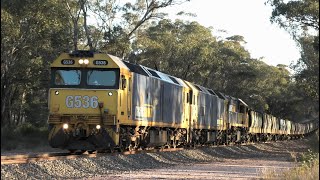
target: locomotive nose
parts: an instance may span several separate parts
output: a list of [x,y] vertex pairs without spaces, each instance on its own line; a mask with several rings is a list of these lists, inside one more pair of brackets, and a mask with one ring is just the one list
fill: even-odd
[[117,90],[108,90],[107,92],[102,90],[83,90],[63,89],[51,88],[50,93],[49,110],[50,114],[54,114],[62,116],[69,115],[82,115],[86,114],[89,115],[95,115],[100,116],[101,112],[107,114],[116,114],[117,110],[117,98],[118,94]]

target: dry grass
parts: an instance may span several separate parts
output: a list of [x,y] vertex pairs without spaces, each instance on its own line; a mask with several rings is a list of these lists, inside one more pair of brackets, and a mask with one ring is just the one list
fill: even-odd
[[298,167],[293,168],[283,172],[280,172],[274,169],[270,170],[263,170],[262,173],[263,175],[261,179],[270,180],[295,180],[318,180],[319,178],[319,161],[318,159],[314,161],[309,165],[304,164]]
[[316,132],[316,133],[311,136],[308,142],[310,149],[306,152],[301,154],[301,153],[290,152],[291,157],[293,161],[299,164],[298,166],[284,171],[280,171],[275,169],[270,170],[266,169],[262,170],[262,178],[260,179],[273,180],[318,180],[319,178],[319,131]]

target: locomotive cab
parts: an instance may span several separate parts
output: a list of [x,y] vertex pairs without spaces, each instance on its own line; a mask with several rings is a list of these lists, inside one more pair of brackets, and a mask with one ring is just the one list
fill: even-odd
[[119,116],[128,117],[129,110],[127,102],[128,90],[127,92],[128,81],[130,74],[127,68],[119,58],[103,53],[96,53],[89,51],[76,51],[71,53],[63,53],[51,64],[51,81],[49,93],[49,117],[48,121],[49,127],[49,142],[52,147],[72,150],[79,149],[87,150],[91,149],[94,150],[98,147],[105,148],[109,148],[117,145],[117,127]]

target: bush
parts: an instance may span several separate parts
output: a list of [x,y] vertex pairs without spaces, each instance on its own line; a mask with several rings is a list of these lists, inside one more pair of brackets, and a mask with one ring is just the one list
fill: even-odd
[[35,134],[36,130],[37,131],[35,127],[30,123],[24,123],[20,125],[15,129],[15,133],[19,134],[23,136],[27,136],[31,134]]
[[6,149],[4,150],[9,150],[16,149],[17,147],[17,136],[12,129],[11,129],[6,126],[7,127],[2,127],[1,130],[1,148]]
[[20,125],[14,130],[14,132],[15,134],[20,136],[23,137],[41,137],[48,134],[47,127],[36,127],[30,123],[24,123]]
[[10,150],[20,148],[32,148],[43,145],[47,143],[48,132],[48,128],[46,127],[36,127],[30,123],[23,123],[16,128],[14,129],[6,127],[1,128],[1,149],[8,150]]
[[15,132],[13,131],[15,130],[6,126],[4,127],[2,127],[1,130],[1,141],[3,140],[7,141],[5,140],[13,140],[17,138],[17,136]]
[[275,171],[276,170],[263,172],[263,178],[261,179],[273,179],[294,180],[312,180],[319,179],[319,154],[317,153],[313,153],[310,149],[308,152],[301,155],[301,158],[299,158],[299,162],[301,162],[301,165],[297,167],[291,169],[284,172],[277,172]]
[[303,166],[310,167],[314,164],[315,161],[319,159],[319,154],[315,153],[313,153],[309,148],[307,153],[303,153],[301,157],[301,158],[300,162],[301,161]]
[[[303,162],[304,163],[300,166],[290,171],[284,173],[284,178],[282,179],[291,180],[295,180],[293,179],[302,180],[312,180],[319,179],[319,154],[315,155],[314,153],[314,155],[307,157],[308,160]],[[315,158],[316,157],[318,158]]]

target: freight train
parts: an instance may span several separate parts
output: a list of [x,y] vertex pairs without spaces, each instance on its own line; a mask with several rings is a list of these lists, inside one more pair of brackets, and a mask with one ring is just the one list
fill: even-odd
[[189,146],[209,144],[220,144],[239,143],[251,141],[261,141],[296,138],[310,133],[318,128],[318,123],[312,122],[302,124],[275,117],[269,114],[253,110],[242,100],[202,86],[155,70],[138,64],[129,63],[109,54],[89,51],[74,51],[69,53],[62,53],[51,65],[51,81],[48,100],[49,112],[48,122],[49,130],[49,145],[54,148],[66,149],[72,152],[78,151],[91,153],[97,150],[132,150],[140,148],[174,148],[180,146]]

